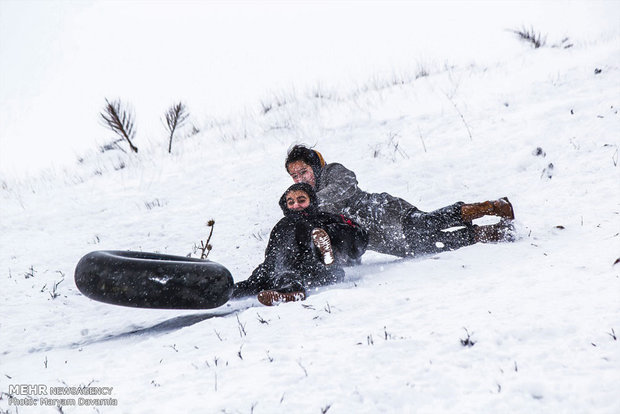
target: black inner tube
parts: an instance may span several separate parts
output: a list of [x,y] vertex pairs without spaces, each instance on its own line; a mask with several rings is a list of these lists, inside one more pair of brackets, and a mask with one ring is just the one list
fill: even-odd
[[86,296],[92,299],[112,304],[135,307],[170,309],[208,309],[220,306],[227,302],[233,290],[233,278],[229,271],[222,265],[212,261],[186,257],[147,252],[121,251],[94,251],[84,256],[76,266],[75,277],[76,286]]

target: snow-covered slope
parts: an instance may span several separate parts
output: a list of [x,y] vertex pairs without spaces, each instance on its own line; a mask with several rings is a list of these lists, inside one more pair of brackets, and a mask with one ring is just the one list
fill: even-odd
[[[417,78],[415,74],[378,78],[355,90],[316,90],[279,95],[234,119],[206,121],[200,133],[175,141],[171,156],[163,143],[149,143],[136,156],[119,151],[91,152],[76,167],[49,171],[37,178],[4,178],[0,183],[0,230],[2,293],[0,297],[0,410],[11,412],[58,412],[56,407],[11,405],[8,394],[14,385],[114,387],[109,396],[66,395],[62,412],[255,412],[314,412],[620,413],[620,299],[620,211],[620,81],[620,38],[613,37],[568,48],[529,49],[518,43],[509,45],[522,53],[489,66],[446,67]],[[297,141],[317,146],[328,161],[340,162],[356,172],[362,189],[399,195],[426,211],[458,201],[478,201],[507,195],[515,206],[518,242],[474,246],[438,255],[403,260],[368,252],[361,267],[348,269],[348,282],[314,292],[306,301],[266,309],[250,298],[210,311],[171,311],[122,308],[91,301],[80,294],[73,283],[73,269],[80,257],[91,250],[126,249],[185,255],[207,234],[206,220],[216,220],[210,258],[227,266],[238,281],[246,278],[261,259],[269,232],[281,215],[276,201],[291,181],[282,166],[287,148]],[[87,397],[104,404],[111,397],[114,406],[67,405]],[[22,405],[41,395],[14,395]]]

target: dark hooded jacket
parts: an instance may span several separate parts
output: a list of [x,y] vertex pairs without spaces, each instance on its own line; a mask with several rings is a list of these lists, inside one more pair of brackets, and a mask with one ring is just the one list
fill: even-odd
[[[308,184],[301,183],[290,186],[278,201],[284,216],[272,230],[266,250],[264,262],[257,267],[248,279],[235,285],[234,297],[254,295],[263,290],[275,289],[282,291],[300,291],[313,287],[341,281],[345,275],[341,266],[358,262],[365,250],[368,242],[367,233],[356,223],[342,215],[320,212],[315,191]],[[330,237],[336,262],[328,267],[322,262],[320,254],[311,239],[311,231],[316,228],[323,228]],[[295,190],[302,190],[309,196],[310,205],[302,211],[289,210],[286,205],[286,194]]]
[[320,208],[324,211],[333,213],[340,212],[348,216],[353,217],[369,232],[369,249],[383,253],[399,256],[407,256],[409,252],[405,235],[403,229],[403,217],[409,214],[414,206],[402,199],[386,193],[369,193],[362,190],[358,187],[358,182],[354,173],[338,163],[330,163],[321,168],[315,176],[317,181],[316,189]]

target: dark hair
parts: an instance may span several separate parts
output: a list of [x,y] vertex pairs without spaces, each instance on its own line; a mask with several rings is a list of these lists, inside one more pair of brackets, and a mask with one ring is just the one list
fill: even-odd
[[310,149],[303,145],[294,145],[288,152],[287,157],[285,163],[285,167],[288,173],[288,165],[294,162],[298,161],[302,161],[311,167],[317,180],[320,175],[321,169],[325,163],[322,157],[318,151]]
[[294,191],[303,191],[308,195],[310,202],[309,206],[303,211],[314,211],[318,209],[318,202],[315,190],[307,183],[297,183],[290,186],[282,195],[279,201],[279,204],[284,214],[288,216],[289,210],[286,201],[286,197],[289,192]]

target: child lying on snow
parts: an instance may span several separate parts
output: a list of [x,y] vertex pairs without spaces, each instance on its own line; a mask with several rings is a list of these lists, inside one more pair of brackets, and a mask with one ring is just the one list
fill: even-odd
[[236,283],[233,297],[258,295],[258,299],[262,304],[270,306],[280,302],[303,300],[306,296],[306,289],[322,285],[339,282],[345,276],[341,265],[358,263],[367,246],[368,238],[366,231],[354,222],[342,215],[319,212],[316,194],[310,184],[298,183],[289,187],[280,199],[279,203],[284,215],[271,232],[263,263],[258,266],[247,280]]
[[[485,243],[507,241],[513,241],[515,237],[513,224],[514,214],[513,206],[505,196],[497,200],[466,204],[461,202],[429,212],[424,212],[403,199],[384,193],[368,193],[359,188],[355,173],[338,163],[326,163],[319,152],[301,145],[296,145],[289,151],[285,163],[286,170],[296,183],[303,182],[310,184],[316,192],[320,210],[333,213],[343,213],[355,220],[368,231],[369,237],[368,250],[403,257],[426,254],[432,254],[455,249],[481,242]],[[487,215],[497,216],[501,219],[497,224],[478,226],[473,221]],[[444,231],[450,228],[459,228],[453,231]]]

